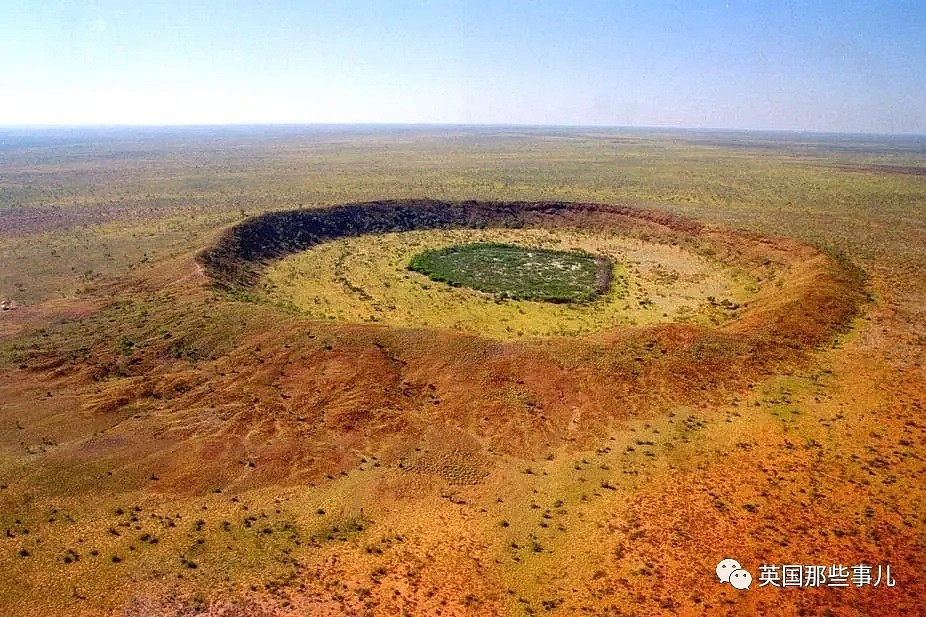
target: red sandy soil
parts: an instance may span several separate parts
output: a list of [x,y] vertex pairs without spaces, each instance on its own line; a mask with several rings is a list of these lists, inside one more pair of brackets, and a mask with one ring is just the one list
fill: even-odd
[[[918,614],[926,597],[921,471],[924,440],[922,346],[888,302],[866,305],[858,274],[813,248],[789,240],[708,228],[664,215],[620,209],[576,214],[567,224],[612,225],[615,230],[709,249],[715,258],[744,266],[768,281],[734,320],[717,329],[675,324],[611,330],[580,339],[498,342],[460,333],[311,322],[298,315],[216,294],[194,259],[164,264],[96,294],[110,299],[62,301],[4,313],[0,335],[13,338],[39,323],[62,322],[49,336],[68,343],[39,346],[0,374],[0,449],[19,462],[3,470],[4,498],[35,490],[47,500],[80,501],[87,494],[148,496],[158,504],[194,504],[218,487],[223,495],[255,496],[272,487],[288,492],[354,481],[360,452],[378,463],[357,498],[374,526],[405,537],[378,554],[364,550],[365,540],[338,542],[301,555],[291,577],[274,588],[242,586],[255,572],[235,572],[232,589],[190,600],[197,586],[170,578],[142,577],[144,585],[114,579],[108,606],[79,601],[58,606],[61,614],[291,615],[498,614],[742,615],[757,614],[881,615]],[[793,590],[757,589],[744,593],[711,580],[718,555],[735,556],[757,576],[759,563],[891,563],[900,582],[895,588]],[[567,495],[587,494],[561,507],[565,540],[512,559],[508,533],[494,517],[519,500],[553,500],[547,470]],[[698,415],[711,438],[660,441],[682,423],[682,409]],[[761,392],[781,374],[800,375],[805,386],[772,400]],[[562,483],[572,458],[595,479]],[[539,516],[527,508],[511,528]],[[780,421],[767,411],[782,407],[792,416]],[[24,580],[19,560],[8,558],[18,580]],[[74,323],[81,323],[79,353],[74,348]],[[41,603],[21,614],[47,614]],[[118,336],[134,342],[114,351]]]

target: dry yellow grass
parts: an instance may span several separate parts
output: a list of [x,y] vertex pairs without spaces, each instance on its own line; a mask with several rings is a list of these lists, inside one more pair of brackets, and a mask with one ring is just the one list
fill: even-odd
[[[374,322],[392,326],[444,328],[471,332],[500,339],[541,336],[574,336],[622,325],[639,325],[673,321],[706,325],[718,324],[736,314],[729,306],[744,302],[756,283],[747,273],[675,246],[609,233],[578,229],[462,230],[415,231],[339,239],[288,257],[268,270],[262,288],[275,302],[292,304],[316,319],[352,322]],[[593,303],[568,305],[516,300],[497,301],[493,295],[436,282],[406,268],[412,257],[421,251],[472,242],[503,242],[564,250],[579,249],[608,256],[616,263],[611,291]]]

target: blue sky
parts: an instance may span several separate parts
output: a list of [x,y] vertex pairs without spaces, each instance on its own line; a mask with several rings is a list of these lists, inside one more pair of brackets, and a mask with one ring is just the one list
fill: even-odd
[[0,125],[47,124],[400,123],[480,123],[698,127],[866,132],[926,132],[926,1],[689,1],[453,2],[138,1],[0,0]]

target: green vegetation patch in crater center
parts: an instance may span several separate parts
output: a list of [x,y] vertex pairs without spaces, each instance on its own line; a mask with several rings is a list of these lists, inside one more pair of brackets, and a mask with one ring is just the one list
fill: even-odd
[[425,275],[433,280],[451,285],[468,287],[504,298],[562,303],[588,302],[607,292],[611,284],[612,264],[610,259],[579,250],[563,251],[496,243],[472,243],[425,251],[414,256],[409,265],[409,269]]

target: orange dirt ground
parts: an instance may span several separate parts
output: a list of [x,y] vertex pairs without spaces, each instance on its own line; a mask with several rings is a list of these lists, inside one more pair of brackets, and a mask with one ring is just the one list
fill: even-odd
[[[754,298],[720,329],[674,324],[610,330],[582,338],[500,342],[454,332],[315,322],[265,304],[243,301],[248,275],[216,290],[210,259],[191,255],[140,270],[73,303],[57,301],[3,314],[0,336],[13,337],[45,328],[16,364],[0,372],[0,482],[6,537],[0,559],[10,589],[0,597],[13,614],[339,615],[343,614],[872,615],[920,614],[926,597],[922,477],[923,421],[922,333],[899,317],[891,289],[875,277],[865,289],[858,271],[813,248],[788,239],[717,229],[675,217],[622,207],[546,204],[522,215],[533,226],[607,226],[617,233],[658,238],[746,268],[763,282]],[[873,589],[736,589],[717,583],[713,566],[722,557],[736,557],[757,576],[759,563],[891,563],[898,586]],[[135,537],[149,518],[158,522],[169,559],[198,560],[198,569],[163,566]],[[274,540],[242,534],[225,541],[219,527],[226,518],[238,528],[249,511],[266,520]],[[206,531],[199,549],[189,525],[199,517]],[[337,525],[316,532],[310,521],[334,515]],[[59,567],[68,549],[81,556],[66,568]],[[375,207],[418,207],[418,202],[389,202]],[[139,520],[128,522],[129,504],[138,504]],[[429,202],[425,207],[492,207]],[[86,551],[103,546],[96,561]]]

